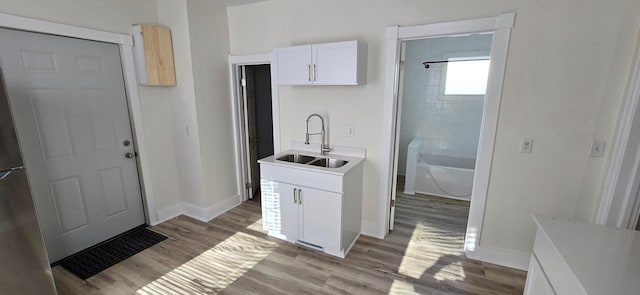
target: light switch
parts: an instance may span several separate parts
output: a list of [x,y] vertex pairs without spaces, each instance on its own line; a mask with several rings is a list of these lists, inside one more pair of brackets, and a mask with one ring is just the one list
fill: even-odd
[[590,156],[593,157],[601,157],[603,156],[606,143],[605,141],[599,140],[594,140],[592,144]]
[[519,148],[520,153],[532,153],[533,139],[529,138],[522,138],[520,142],[520,150]]
[[347,137],[354,137],[354,126],[351,124],[349,124],[347,130]]

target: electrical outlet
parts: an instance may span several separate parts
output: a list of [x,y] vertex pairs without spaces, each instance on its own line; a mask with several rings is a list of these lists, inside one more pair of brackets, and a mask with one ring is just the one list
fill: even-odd
[[351,124],[349,124],[347,130],[347,137],[354,137],[354,126]]
[[594,140],[592,144],[590,155],[592,157],[602,157],[604,153],[606,142],[601,140]]
[[521,153],[532,153],[533,139],[529,138],[522,138],[520,142],[520,146],[519,151]]

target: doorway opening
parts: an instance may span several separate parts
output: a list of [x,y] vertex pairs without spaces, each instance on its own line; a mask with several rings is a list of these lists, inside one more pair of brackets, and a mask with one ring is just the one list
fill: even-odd
[[260,185],[260,173],[258,160],[270,156],[274,154],[273,110],[272,95],[271,68],[270,64],[258,64],[256,65],[239,65],[238,68],[239,99],[241,99],[242,128],[244,147],[242,151],[244,154],[244,173],[246,194],[248,200],[261,202]]
[[[465,257],[489,262],[493,257],[480,247],[480,242],[495,140],[502,89],[505,72],[510,34],[515,18],[515,13],[505,13],[493,17],[411,26],[392,26],[387,28],[387,49],[384,103],[382,160],[383,166],[380,179],[380,197],[379,220],[386,221],[379,225],[379,236],[384,237],[393,228],[397,205],[412,208],[416,207],[396,202],[397,175],[399,168],[398,164],[402,115],[401,78],[401,54],[403,42],[426,39],[453,38],[463,36],[488,34],[492,38],[489,56],[489,66],[486,83],[486,88],[482,103],[482,116],[473,173],[466,229],[463,240]],[[424,60],[419,63],[423,71],[435,68],[442,64],[448,64],[447,70],[440,70],[440,85],[447,74],[457,76],[450,65],[456,62],[473,62],[478,69],[483,68],[481,61],[486,59],[486,53],[461,50],[457,57],[455,51],[437,60]],[[433,87],[434,97],[446,101],[463,101],[469,95],[477,95],[477,85],[467,85],[467,90],[460,90],[460,79],[453,78],[458,81],[450,85],[444,85],[444,89]],[[492,261],[505,265],[521,269],[526,269],[527,262],[523,260],[515,263],[501,257]],[[453,188],[444,187],[440,181],[439,186],[450,192],[464,196],[464,192],[453,192]],[[418,153],[414,153],[415,159],[406,161],[419,164]],[[448,142],[437,143],[436,147],[445,148]],[[416,143],[422,143],[422,148],[428,147],[432,142],[424,144],[424,140]],[[442,213],[446,208],[436,207],[437,212]],[[427,88],[427,83],[423,82],[421,87]],[[460,71],[467,74],[471,69]],[[457,158],[455,162],[465,162]],[[446,201],[454,201],[446,197]]]
[[[472,193],[474,175],[483,115],[483,107],[488,78],[493,34],[489,32],[472,34],[436,37],[401,41],[398,95],[398,138],[396,180],[397,203],[410,203],[425,210],[437,207],[446,208],[441,216],[458,227],[447,229],[457,232],[460,238],[464,237]],[[398,207],[395,217],[404,219],[413,213]],[[459,243],[461,251],[464,244]],[[395,226],[390,224],[391,230]]]

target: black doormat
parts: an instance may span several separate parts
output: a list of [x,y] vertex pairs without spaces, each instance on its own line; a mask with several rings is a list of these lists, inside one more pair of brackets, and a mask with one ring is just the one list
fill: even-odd
[[59,262],[63,267],[83,280],[85,280],[122,261],[162,241],[168,237],[147,229],[145,225],[129,231],[116,237],[71,256]]

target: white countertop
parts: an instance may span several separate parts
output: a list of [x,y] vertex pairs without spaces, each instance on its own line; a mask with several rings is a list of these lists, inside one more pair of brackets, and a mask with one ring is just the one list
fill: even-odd
[[[306,170],[338,175],[343,175],[351,169],[364,161],[365,158],[360,157],[340,155],[331,153],[324,156],[317,152],[312,152],[303,150],[291,149],[278,154],[274,155],[258,160],[259,164],[277,165],[275,166],[290,167]],[[298,154],[311,156],[319,158],[330,158],[344,160],[348,162],[348,163],[341,167],[333,168],[322,167],[305,164],[295,163],[277,160],[277,158],[287,154]]]
[[575,275],[575,278],[588,294],[610,294],[614,295],[633,294],[640,294],[640,232],[568,220],[564,219],[535,216],[535,220],[541,230],[553,244]]

